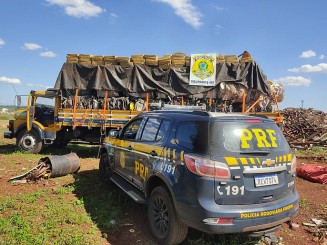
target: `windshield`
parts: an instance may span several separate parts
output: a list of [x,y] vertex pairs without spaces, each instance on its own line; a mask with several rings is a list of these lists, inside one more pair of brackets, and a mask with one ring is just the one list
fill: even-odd
[[264,122],[257,120],[243,120],[245,121],[221,122],[211,122],[211,138],[210,142],[213,147],[212,154],[215,155],[225,155],[262,154],[267,154],[287,150],[289,147],[285,138],[275,123]]

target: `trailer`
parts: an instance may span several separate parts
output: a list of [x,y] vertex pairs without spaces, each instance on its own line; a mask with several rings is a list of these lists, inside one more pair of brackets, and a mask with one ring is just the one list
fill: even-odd
[[[278,105],[280,95],[280,91],[276,94],[273,84],[269,82],[258,65],[249,54],[244,52],[241,58],[226,56],[226,60],[221,60],[221,56],[217,56],[215,84],[211,86],[194,86],[189,83],[189,77],[191,70],[189,58],[177,53],[174,64],[174,55],[170,57],[166,56],[162,57],[163,63],[154,55],[134,56],[134,61],[129,58],[110,56],[110,62],[105,62],[105,56],[93,58],[87,55],[67,55],[67,62],[63,64],[53,89],[45,91],[31,91],[28,97],[27,108],[16,112],[13,120],[9,120],[9,132],[5,132],[5,138],[15,138],[18,149],[23,152],[36,153],[49,146],[62,148],[72,141],[94,144],[99,144],[111,129],[121,127],[132,118],[141,112],[156,109],[181,109],[248,113],[255,114],[271,118],[278,124],[282,124],[282,117],[281,112],[272,110],[272,105]],[[40,100],[47,100],[52,102],[40,103]]]

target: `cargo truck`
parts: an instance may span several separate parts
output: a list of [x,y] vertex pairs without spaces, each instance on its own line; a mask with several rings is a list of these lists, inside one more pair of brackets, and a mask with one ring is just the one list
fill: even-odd
[[[129,60],[110,57],[111,60],[115,59],[118,63],[101,63],[99,56],[94,63],[90,57],[90,63],[85,62],[86,55],[82,56],[84,62],[79,62],[76,55],[73,59],[68,57],[59,74],[54,88],[46,91],[31,91],[28,97],[27,108],[19,110],[14,114],[14,119],[9,121],[9,131],[4,134],[4,138],[15,138],[18,149],[23,152],[38,153],[49,145],[62,148],[72,141],[77,140],[84,143],[99,144],[110,129],[121,127],[132,118],[143,111],[158,109],[182,109],[250,113],[254,113],[274,119],[279,125],[282,121],[282,115],[278,112],[271,112],[270,106],[277,103],[277,97],[271,85],[255,61],[247,56],[235,62],[217,60],[216,69],[216,84],[210,87],[189,85],[189,79],[190,67],[182,63],[177,64],[180,66],[167,65],[168,56],[162,57],[166,60],[165,67],[161,67],[156,65],[154,56],[144,56],[144,63],[135,60],[134,64]],[[147,57],[151,57],[151,63],[147,64]],[[181,58],[180,54],[178,58],[179,63]]]

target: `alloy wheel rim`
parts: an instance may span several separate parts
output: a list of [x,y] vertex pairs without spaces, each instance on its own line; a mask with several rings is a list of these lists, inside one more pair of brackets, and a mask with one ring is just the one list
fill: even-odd
[[23,139],[23,147],[26,149],[30,149],[34,148],[36,144],[36,140],[33,136],[29,135],[26,135]]
[[152,213],[153,215],[153,220],[154,226],[156,230],[159,234],[163,236],[167,234],[169,225],[169,221],[168,210],[167,206],[163,199],[160,197],[158,197],[154,200]]

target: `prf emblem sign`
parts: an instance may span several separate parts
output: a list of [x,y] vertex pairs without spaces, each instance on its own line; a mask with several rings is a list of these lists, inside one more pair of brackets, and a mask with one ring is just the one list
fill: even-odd
[[210,54],[192,54],[191,57],[191,65],[190,80],[189,84],[191,85],[206,86],[215,86],[216,70],[216,54],[212,53],[208,53]]

